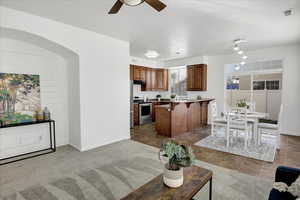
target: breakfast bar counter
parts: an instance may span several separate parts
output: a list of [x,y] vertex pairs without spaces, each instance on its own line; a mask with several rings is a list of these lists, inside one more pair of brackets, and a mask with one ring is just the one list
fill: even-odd
[[208,105],[210,101],[215,99],[202,99],[200,100],[174,101],[170,101],[165,105],[156,105],[156,111],[155,115],[156,121],[155,125],[157,133],[164,136],[170,137],[174,137],[186,132],[193,130],[194,128],[207,125],[208,115]]

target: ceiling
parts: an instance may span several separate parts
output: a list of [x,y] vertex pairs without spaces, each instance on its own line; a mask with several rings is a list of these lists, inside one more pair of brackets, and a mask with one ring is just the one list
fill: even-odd
[[[123,6],[119,13],[115,15],[108,15],[107,13],[116,0],[0,0],[0,5],[27,12],[83,28],[130,42],[130,52],[132,56],[145,58],[144,53],[148,50],[156,50],[161,56],[157,59],[164,60],[195,56],[223,54],[232,52],[232,40],[239,38],[245,38],[250,42],[244,47],[249,50],[280,45],[298,43],[300,42],[300,0],[161,0],[169,6],[159,13],[144,3],[136,7]],[[294,15],[287,17],[284,16],[283,11],[291,8],[294,8]],[[179,55],[175,54],[180,48],[184,51]]]

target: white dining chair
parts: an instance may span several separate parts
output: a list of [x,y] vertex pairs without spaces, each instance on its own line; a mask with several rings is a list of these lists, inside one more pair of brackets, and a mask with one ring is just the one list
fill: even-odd
[[278,118],[277,124],[263,123],[259,123],[258,126],[259,133],[258,136],[258,142],[259,146],[261,144],[262,136],[263,135],[270,135],[275,137],[276,141],[276,148],[279,149],[280,149],[281,140],[280,139],[280,131],[282,120],[283,104],[281,104],[279,113]]
[[230,140],[231,136],[238,137],[239,137],[241,133],[244,137],[244,149],[247,149],[249,139],[250,127],[249,121],[247,117],[247,109],[245,108],[232,108],[232,110],[229,114],[228,112],[227,121],[227,129],[226,134],[227,144],[226,142],[227,149],[230,145]]
[[223,118],[218,115],[218,112],[217,105],[216,101],[214,101],[210,103],[211,125],[211,134],[212,136],[216,136],[217,135],[216,132],[218,129],[216,128],[222,128],[222,127],[226,128],[227,124],[226,120],[223,116]]
[[250,111],[253,112],[257,111],[256,110],[256,102],[252,101],[248,101],[247,103],[246,101],[247,106],[248,106]]

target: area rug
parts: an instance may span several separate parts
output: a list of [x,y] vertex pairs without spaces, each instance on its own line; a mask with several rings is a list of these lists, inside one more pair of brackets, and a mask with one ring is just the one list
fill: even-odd
[[261,145],[257,146],[253,145],[253,140],[248,146],[246,150],[244,147],[244,138],[240,137],[234,138],[234,140],[230,142],[230,144],[228,148],[226,145],[226,140],[227,142],[225,135],[220,132],[215,136],[211,136],[211,135],[205,138],[194,144],[195,145],[212,149],[224,152],[226,152],[246,157],[252,158],[269,162],[273,162],[275,158],[276,150],[275,139],[267,136],[262,138]]
[[[157,158],[157,153],[158,149],[153,147],[129,140],[125,140],[120,142],[112,144],[86,152],[79,152],[70,146],[60,147],[56,153],[23,161],[0,167],[0,199],[3,200],[107,200],[116,200],[122,198],[142,185],[146,183],[162,172],[162,165]],[[257,177],[251,176],[203,162],[197,160],[196,165],[209,169],[213,171],[213,200],[266,200],[272,186],[272,181]],[[208,186],[205,186],[194,198],[200,200],[208,199]]]

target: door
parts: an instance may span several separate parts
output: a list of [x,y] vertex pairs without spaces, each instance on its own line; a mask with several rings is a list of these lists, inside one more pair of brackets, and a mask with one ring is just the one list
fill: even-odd
[[169,78],[168,71],[169,70],[165,69],[163,71],[163,90],[168,91],[169,87],[168,82]]
[[145,74],[146,78],[145,82],[146,86],[145,89],[146,87],[146,91],[151,91],[152,89],[152,70],[149,68],[145,68]]
[[194,76],[193,89],[196,90],[202,90],[202,67],[198,66],[195,66],[194,69],[193,74],[194,72]]
[[156,74],[156,69],[151,69],[151,90],[153,91],[157,91],[157,87]]
[[187,69],[187,90],[193,90],[194,88],[194,66],[188,66]]
[[157,90],[164,90],[164,83],[163,85],[164,81],[163,83],[164,75],[164,70],[162,69],[157,69],[156,72],[156,78]]

